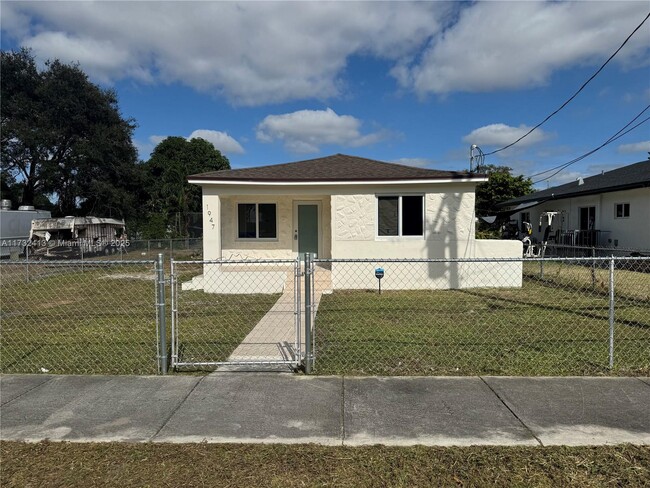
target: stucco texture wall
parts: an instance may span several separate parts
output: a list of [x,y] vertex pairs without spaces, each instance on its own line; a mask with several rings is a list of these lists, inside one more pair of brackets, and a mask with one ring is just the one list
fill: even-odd
[[[317,202],[320,206],[320,225],[322,257],[330,257],[331,221],[329,196],[299,195],[245,195],[240,196],[220,196],[221,208],[220,214],[221,226],[221,255],[210,259],[294,259],[298,251],[296,243],[293,238],[294,224],[294,202]],[[260,240],[254,239],[238,239],[237,205],[241,203],[276,203],[277,221],[277,238]]]
[[[381,285],[385,289],[424,289],[521,286],[521,262],[477,263],[382,263],[380,259],[428,259],[494,257],[519,258],[522,254],[522,245],[520,241],[475,240],[475,202],[473,185],[441,185],[441,192],[421,192],[425,197],[425,228],[423,237],[381,237],[376,235],[377,218],[376,195],[386,193],[357,193],[332,195],[332,213],[336,218],[333,228],[332,258],[344,258],[377,259],[376,263],[332,263],[332,286],[338,289],[374,289],[377,285],[373,267],[383,266],[387,274]],[[419,194],[412,191],[397,191],[391,194]]]
[[473,188],[445,185],[441,191],[433,193],[402,192],[397,191],[390,194],[425,194],[425,222],[424,237],[377,237],[377,222],[376,195],[382,192],[332,195],[332,213],[336,218],[333,228],[332,247],[332,257],[337,258],[362,258],[373,257],[396,258],[421,258],[472,257],[473,248],[470,244],[474,239],[474,207],[475,201]]

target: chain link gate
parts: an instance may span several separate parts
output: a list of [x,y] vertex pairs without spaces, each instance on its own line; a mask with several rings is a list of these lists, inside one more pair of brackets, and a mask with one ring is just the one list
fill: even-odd
[[203,369],[236,370],[257,369],[295,369],[301,364],[304,344],[301,335],[302,280],[301,263],[297,260],[247,260],[171,261],[171,299],[172,313],[171,336],[171,367],[176,370]]

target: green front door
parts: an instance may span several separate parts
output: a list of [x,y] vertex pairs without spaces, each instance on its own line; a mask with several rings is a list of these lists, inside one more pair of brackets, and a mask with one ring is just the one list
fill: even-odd
[[304,254],[307,252],[314,254],[318,254],[318,205],[312,204],[298,204],[298,251],[301,258],[304,258]]

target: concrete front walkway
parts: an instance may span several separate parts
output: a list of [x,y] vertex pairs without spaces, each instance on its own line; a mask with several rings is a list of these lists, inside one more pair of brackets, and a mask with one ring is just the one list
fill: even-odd
[[[260,361],[286,361],[295,359],[298,347],[298,337],[296,329],[296,289],[295,278],[292,272],[287,272],[286,280],[283,293],[274,305],[262,318],[234,351],[227,360],[233,362]],[[329,270],[318,268],[318,279],[314,281],[313,299],[315,309],[317,310],[322,294],[331,289],[331,274]],[[304,311],[305,295],[304,278],[301,277],[300,289],[301,307]],[[220,371],[242,369],[242,366],[225,366],[220,368]],[[300,330],[301,351],[304,351],[304,330]],[[305,327],[303,322],[301,328]]]
[[650,378],[570,377],[546,378],[504,377],[310,377],[287,374],[221,373],[204,377],[173,375],[164,377],[104,376],[0,375],[0,438],[4,440],[37,440],[160,442],[318,443],[328,445],[362,445],[369,444],[404,445],[590,445],[624,443],[650,444]]

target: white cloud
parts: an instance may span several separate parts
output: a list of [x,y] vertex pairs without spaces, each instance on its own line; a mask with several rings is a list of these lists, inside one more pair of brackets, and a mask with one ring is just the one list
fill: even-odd
[[[622,42],[627,34],[633,30],[647,13],[647,2],[478,2],[461,11],[458,21],[443,32],[435,35],[425,53],[409,67],[401,65],[392,72],[402,85],[413,89],[421,95],[429,93],[444,94],[457,91],[482,92],[506,89],[519,89],[546,84],[554,71],[578,65],[600,65]],[[629,67],[647,66],[650,34],[650,24],[646,23],[629,42],[614,60]]]
[[[471,133],[464,136],[463,141],[469,144],[476,144],[479,146],[504,146],[513,142],[525,134],[532,128],[523,124],[518,127],[509,126],[502,123],[495,123],[475,129]],[[517,144],[519,148],[530,146],[546,139],[548,136],[542,129],[537,129]]]
[[[197,129],[186,138],[188,141],[194,138],[201,138],[209,142],[218,150],[224,154],[243,154],[245,151],[238,141],[226,133],[218,131],[202,129]],[[133,141],[137,149],[141,159],[148,159],[156,146],[170,136],[162,135],[151,135],[145,143],[138,140]]]
[[304,153],[317,152],[321,145],[331,144],[355,147],[370,145],[386,138],[388,134],[384,131],[362,134],[360,130],[362,122],[358,119],[350,115],[339,115],[329,108],[325,110],[302,110],[291,113],[267,116],[257,127],[257,139],[264,142],[282,141],[287,150],[296,153]]
[[440,29],[441,21],[454,6],[436,2],[394,3],[350,2],[56,2],[3,2],[2,30],[21,45],[33,48],[40,58],[59,58],[65,62],[77,61],[97,80],[104,82],[135,76],[144,81],[180,82],[202,91],[225,96],[234,103],[251,105],[309,98],[325,98],[340,95],[343,84],[340,78],[350,55],[366,55],[391,60],[409,56],[421,48],[431,34]]
[[[345,89],[344,71],[351,56],[369,56],[390,61],[393,66],[391,72],[402,87],[424,94],[528,88],[546,83],[555,71],[578,65],[594,66],[603,62],[646,13],[646,2],[479,2],[462,4],[450,2],[3,2],[1,32],[21,46],[32,47],[40,59],[58,58],[66,62],[77,61],[96,80],[105,84],[130,77],[142,82],[181,83],[239,104],[255,105],[313,98],[325,99],[342,95]],[[650,22],[634,36],[614,60],[631,68],[648,65]]]
[[620,145],[618,146],[617,151],[622,154],[633,153],[650,152],[650,140],[644,141],[639,142]]
[[155,146],[157,145],[169,136],[155,135],[153,135],[149,137],[149,143],[153,144]]
[[201,138],[213,144],[213,146],[221,152],[227,154],[243,154],[245,151],[238,141],[226,133],[218,131],[201,129],[192,132],[187,138],[189,140],[196,138]]

